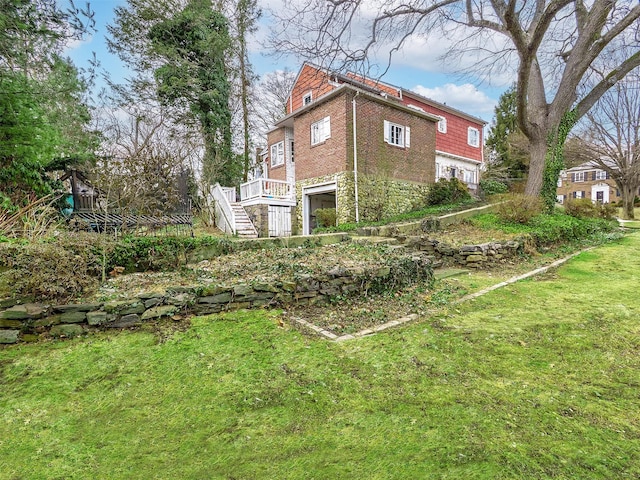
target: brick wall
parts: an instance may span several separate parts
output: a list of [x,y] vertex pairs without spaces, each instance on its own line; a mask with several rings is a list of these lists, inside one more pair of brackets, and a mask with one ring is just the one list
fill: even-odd
[[[357,111],[358,171],[371,175],[382,175],[397,179],[420,183],[433,183],[435,179],[435,137],[436,123],[419,116],[390,106],[361,95],[357,97]],[[390,145],[384,141],[384,120],[400,125],[410,127],[410,147],[406,148]],[[350,164],[352,164],[352,154],[350,150]],[[349,139],[350,147],[353,142]]]
[[[357,111],[358,170],[369,175],[379,175],[419,183],[433,183],[435,179],[435,122],[409,112],[395,108],[383,102],[374,100],[364,95],[356,96]],[[301,180],[319,177],[353,169],[353,137],[352,102],[355,92],[348,91],[304,113],[295,119],[294,129],[296,156],[296,180]],[[390,145],[384,141],[384,120],[410,128],[410,147],[406,148]],[[320,144],[311,146],[311,124],[326,117],[330,116],[331,130],[331,137]]]
[[[283,127],[269,133],[267,137],[267,156],[266,160],[267,164],[267,178],[285,181],[286,179],[286,160],[280,165],[272,168],[271,163],[271,146],[285,139],[285,128]],[[284,152],[285,160],[288,153],[288,146],[285,141]]]
[[561,195],[564,196],[565,200],[573,198],[573,192],[584,192],[582,198],[592,199],[592,187],[595,185],[607,184],[609,187],[609,202],[617,202],[622,199],[616,186],[615,181],[611,179],[601,180],[593,180],[591,176],[591,172],[589,172],[588,180],[576,182],[571,182],[571,176],[568,175],[562,179],[562,185],[557,188],[557,195]]
[[[295,119],[294,128],[295,158],[296,180],[301,180],[318,177],[344,171],[349,169],[347,161],[350,156],[347,150],[347,141],[350,124],[350,106],[346,95],[342,94],[307,111]],[[311,124],[330,116],[330,138],[319,144],[311,146]]]

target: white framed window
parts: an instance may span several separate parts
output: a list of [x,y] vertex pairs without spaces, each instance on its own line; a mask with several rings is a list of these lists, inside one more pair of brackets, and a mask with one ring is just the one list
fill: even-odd
[[313,98],[312,95],[312,91],[308,91],[303,97],[303,106],[305,106],[311,103]]
[[315,145],[323,142],[328,139],[331,135],[330,130],[330,117],[328,116],[321,120],[311,124],[311,145]]
[[595,175],[595,180],[606,180],[607,178],[607,172],[603,170],[596,170]]
[[475,147],[479,147],[480,141],[480,137],[479,130],[475,128],[471,127],[468,127],[468,144],[471,146]]
[[410,127],[396,124],[384,120],[384,141],[392,145],[400,147],[409,148],[410,146]]
[[475,183],[475,172],[473,171],[469,171],[465,170],[463,173],[463,181],[468,184],[473,183]]
[[270,149],[271,155],[270,154],[271,160],[271,167],[275,167],[284,164],[284,142],[282,141],[271,145]]
[[330,117],[324,117],[323,119],[311,124],[311,145],[316,145],[323,142],[328,138],[331,138],[331,121]]
[[438,132],[443,133],[447,133],[447,122],[446,118],[441,116],[439,121],[438,122],[437,126]]
[[573,181],[576,182],[584,182],[585,180],[585,172],[577,172],[573,174]]
[[578,199],[585,198],[584,192],[582,191],[575,191],[577,192],[573,192],[573,197],[574,199]]

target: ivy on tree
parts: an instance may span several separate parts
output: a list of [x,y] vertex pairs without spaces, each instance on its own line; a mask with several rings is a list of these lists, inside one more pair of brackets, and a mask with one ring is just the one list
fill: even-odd
[[167,105],[187,108],[198,123],[204,137],[205,155],[203,166],[203,175],[211,184],[218,182],[223,185],[237,185],[242,173],[242,164],[232,152],[231,115],[229,108],[230,86],[224,61],[230,45],[227,21],[224,15],[211,9],[210,3],[205,0],[192,0],[183,10],[172,17],[156,24],[150,29],[149,36],[153,51],[163,60],[163,64],[155,69],[154,75],[157,83],[157,90],[160,101]]

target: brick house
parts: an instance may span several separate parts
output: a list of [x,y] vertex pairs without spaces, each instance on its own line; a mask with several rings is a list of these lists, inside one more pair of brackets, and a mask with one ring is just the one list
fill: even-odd
[[343,75],[328,71],[306,62],[297,75],[285,108],[285,115],[267,135],[267,147],[262,154],[264,177],[241,186],[241,203],[262,235],[276,236],[294,233],[309,234],[316,225],[315,210],[319,208],[336,208],[338,223],[362,220],[402,213],[422,204],[429,185],[441,178],[457,177],[476,190],[483,158],[483,133],[484,121],[404,89],[351,74]]
[[558,180],[557,193],[557,201],[562,204],[569,199],[586,198],[590,199],[594,202],[607,203],[613,203],[621,200],[621,195],[613,179],[611,179],[609,173],[603,170],[591,162],[587,162],[575,167],[562,171]]

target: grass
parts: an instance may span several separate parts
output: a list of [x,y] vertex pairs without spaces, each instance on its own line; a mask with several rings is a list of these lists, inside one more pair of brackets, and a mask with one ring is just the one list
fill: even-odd
[[98,334],[72,340],[13,346],[0,351],[0,479],[78,478],[143,479],[204,478],[208,479],[467,478],[637,478],[640,474],[640,375],[640,300],[637,295],[639,234],[583,254],[553,273],[504,288],[465,304],[451,305],[445,297],[437,314],[402,329],[336,345],[280,325],[278,312],[251,311],[196,318],[189,330],[167,337],[150,330]]
[[414,220],[416,220],[435,215],[441,215],[482,205],[482,203],[469,199],[454,204],[438,205],[433,205],[417,210],[400,214],[378,221],[366,221],[346,223],[341,224],[334,227],[321,227],[314,229],[313,234],[340,232],[350,232],[362,227],[386,225],[392,223],[399,223]]
[[544,247],[559,244],[577,245],[585,243],[601,243],[621,235],[619,231],[618,224],[615,220],[607,220],[599,218],[578,218],[563,214],[541,214],[534,216],[528,223],[518,223],[501,220],[498,214],[488,213],[474,216],[468,220],[473,225],[479,228],[485,228],[490,230],[497,229],[509,234],[530,235],[537,247]]

